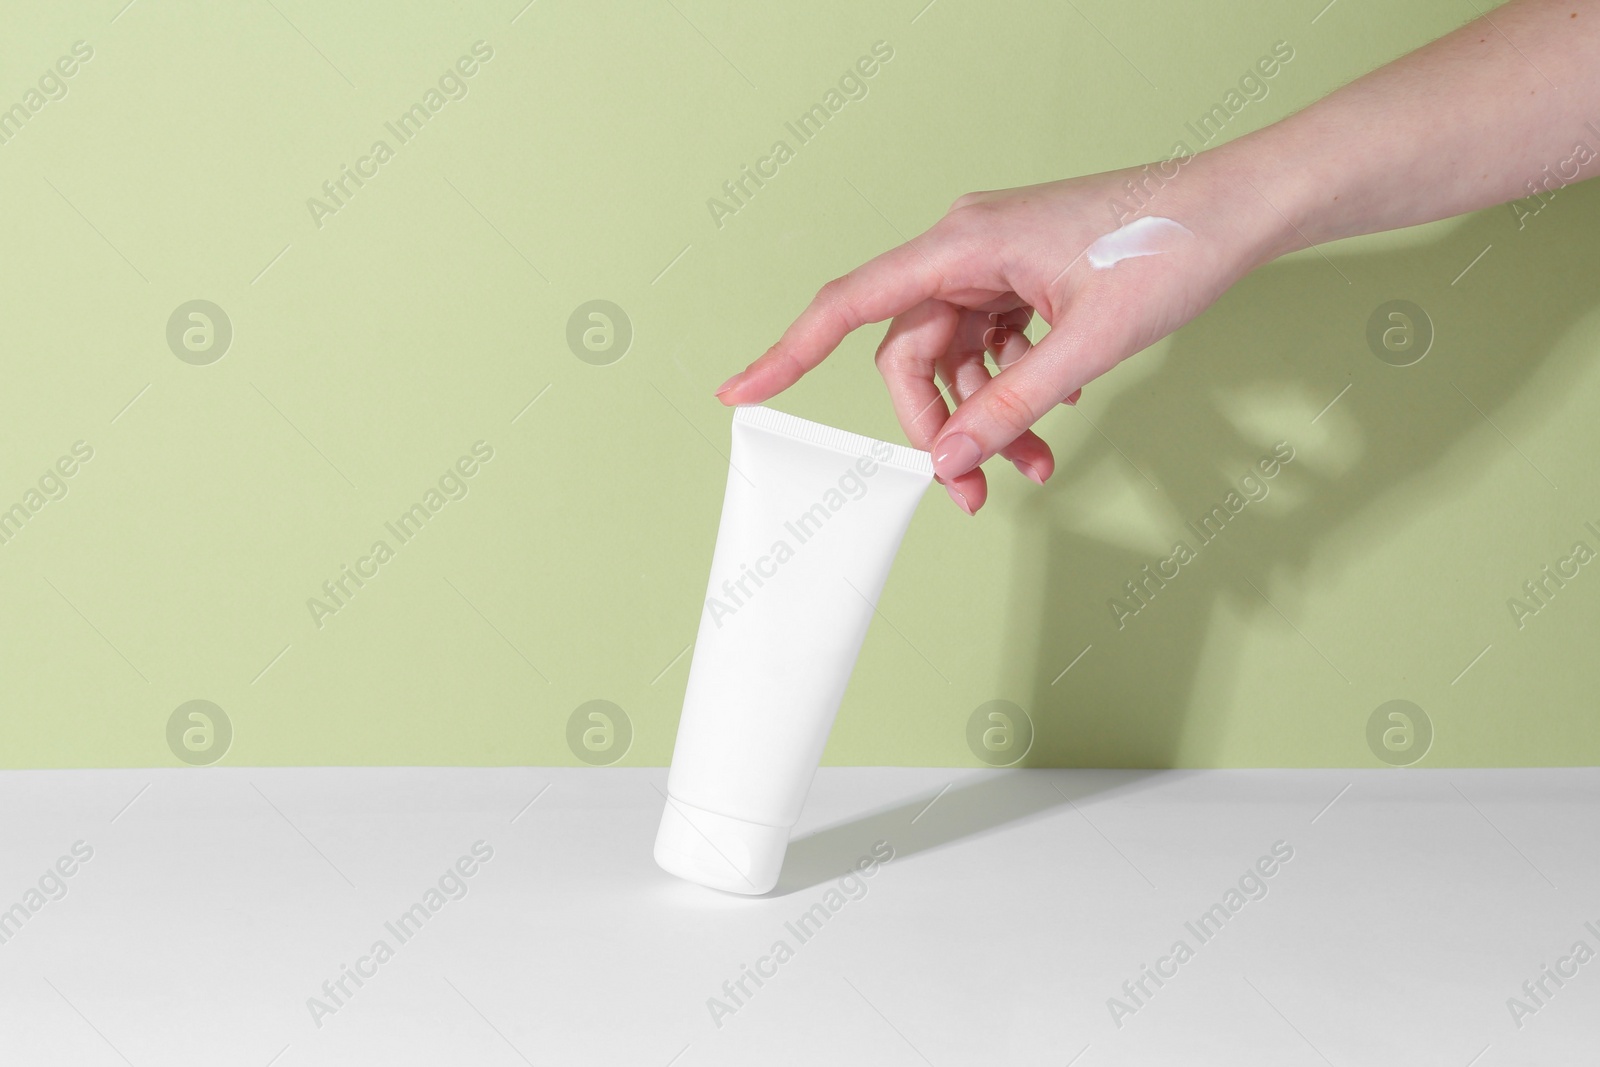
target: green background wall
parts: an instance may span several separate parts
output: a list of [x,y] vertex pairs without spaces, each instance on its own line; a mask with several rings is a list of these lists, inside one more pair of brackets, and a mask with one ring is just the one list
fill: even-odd
[[[668,761],[720,507],[730,414],[710,392],[775,338],[820,283],[932,224],[958,194],[1160,159],[1280,39],[1296,57],[1229,125],[1228,137],[1268,123],[1473,16],[1458,0],[1144,3],[736,3],[716,0],[358,4],[106,2],[10,5],[0,47],[0,108],[19,101],[78,40],[94,54],[0,149],[0,359],[0,508],[12,505],[78,440],[94,454],[0,551],[0,764],[10,767],[176,765],[168,718],[186,700],[212,700],[232,724],[223,764],[575,763],[566,725],[585,701],[614,701],[633,724],[622,765]],[[828,750],[830,763],[977,765],[966,735],[973,709],[998,699],[1026,708],[1036,727],[1026,765],[1375,766],[1368,717],[1394,698],[1422,707],[1435,733],[1423,765],[1566,764],[1600,760],[1600,567],[1586,567],[1519,629],[1506,602],[1599,525],[1599,190],[1570,187],[1521,225],[1509,209],[1292,256],[1248,279],[1193,325],[1118,369],[1041,424],[1061,469],[1044,491],[999,464],[991,505],[973,521],[930,492],[903,548]],[[1296,458],[1179,578],[1119,631],[1107,602],[1280,440]],[[901,440],[870,358],[881,330],[867,329],[775,407],[875,436]],[[1403,368],[1376,359],[1365,335],[1374,308],[1399,298],[1423,307],[1435,333],[1426,359]],[[633,335],[623,359],[594,366],[568,348],[568,317],[595,298],[623,308]],[[894,55],[815,140],[800,147],[785,129],[880,40]],[[384,530],[479,440],[494,454],[412,542],[400,546]],[[168,346],[168,317],[197,298],[221,307],[233,333],[222,359],[193,365]],[[480,40],[494,53],[408,144],[385,129]],[[396,555],[319,629],[306,602],[382,537]],[[796,154],[735,216],[714,222],[706,201],[784,138]],[[382,138],[394,155],[319,226],[306,202]]]

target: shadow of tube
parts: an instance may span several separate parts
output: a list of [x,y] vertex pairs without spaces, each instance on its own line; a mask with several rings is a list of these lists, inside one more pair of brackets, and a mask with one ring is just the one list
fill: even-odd
[[941,790],[923,791],[910,800],[819,830],[791,842],[777,887],[769,895],[775,897],[796,893],[849,873],[860,859],[870,857],[875,843],[886,842],[894,849],[895,862],[993,832],[1005,826],[1030,822],[1090,797],[1106,797],[1138,791],[1163,772],[1132,770],[1010,770],[1002,771],[953,772],[954,782]]

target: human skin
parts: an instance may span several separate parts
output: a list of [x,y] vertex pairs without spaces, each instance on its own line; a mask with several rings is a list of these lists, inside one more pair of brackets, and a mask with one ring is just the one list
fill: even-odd
[[[961,197],[931,229],[825,285],[773,347],[716,391],[725,405],[760,403],[783,391],[829,355],[848,333],[864,324],[892,320],[875,357],[899,421],[912,446],[932,452],[936,476],[960,508],[973,515],[988,497],[981,463],[999,454],[1040,485],[1054,472],[1052,451],[1029,427],[1058,403],[1075,403],[1083,385],[1192,320],[1245,274],[1291,251],[1333,240],[1429,222],[1528,196],[1553,179],[1564,185],[1600,172],[1594,151],[1574,159],[1580,142],[1600,152],[1600,0],[1517,0],[1352,83],[1288,119],[1189,158],[1141,210],[1118,218],[1108,205],[1131,202],[1125,182],[1141,180],[1142,167]],[[1096,240],[1137,215],[1174,219],[1194,235],[1169,240],[1160,252],[1097,269],[1083,253]],[[1035,313],[1052,327],[1036,346],[1021,332]],[[951,413],[936,382],[943,380],[957,406]]]

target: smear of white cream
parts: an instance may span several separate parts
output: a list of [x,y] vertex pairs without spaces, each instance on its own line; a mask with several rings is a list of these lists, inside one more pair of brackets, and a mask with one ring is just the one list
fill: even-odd
[[1123,260],[1167,253],[1179,237],[1193,237],[1192,232],[1176,221],[1164,217],[1146,216],[1135,220],[1095,240],[1084,252],[1091,267],[1097,270],[1109,269]]

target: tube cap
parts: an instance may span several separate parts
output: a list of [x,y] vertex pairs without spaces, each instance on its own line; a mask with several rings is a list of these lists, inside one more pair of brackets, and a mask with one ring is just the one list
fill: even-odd
[[669,795],[654,847],[654,859],[664,870],[687,880],[713,888],[746,895],[761,895],[775,887],[788,843],[789,829],[729,817],[689,805]]

